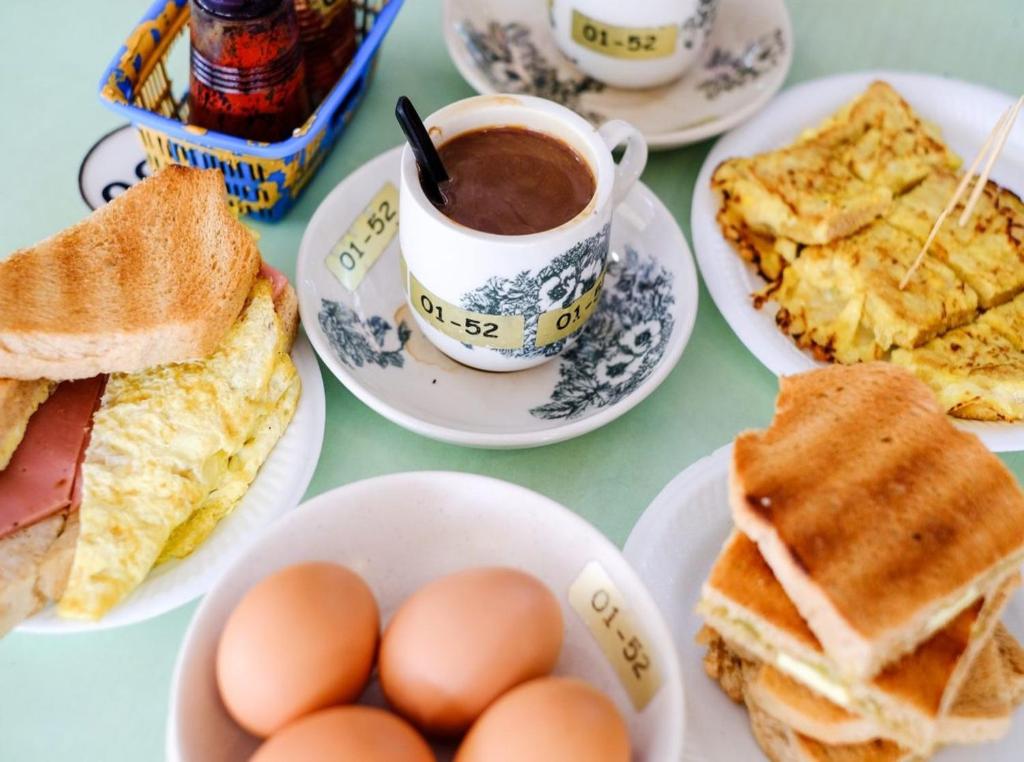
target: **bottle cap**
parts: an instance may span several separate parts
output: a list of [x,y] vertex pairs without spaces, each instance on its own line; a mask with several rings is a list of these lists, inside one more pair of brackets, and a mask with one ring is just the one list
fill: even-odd
[[265,16],[275,11],[284,3],[291,0],[192,0],[192,2],[206,12],[226,19],[237,20],[249,20]]

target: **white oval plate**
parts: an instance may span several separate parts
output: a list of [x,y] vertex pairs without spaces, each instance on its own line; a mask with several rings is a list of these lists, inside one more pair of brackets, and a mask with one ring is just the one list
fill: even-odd
[[399,147],[372,160],[341,182],[322,202],[307,227],[299,250],[296,278],[301,317],[317,353],[338,379],[363,402],[398,425],[434,439],[462,445],[498,448],[528,447],[558,442],[587,433],[621,416],[652,393],[677,363],[690,336],[697,310],[697,275],[688,246],[674,218],[648,188],[639,181],[613,216],[610,263],[600,304],[574,348],[534,369],[512,373],[486,373],[455,363],[426,341],[410,317],[401,284],[399,247],[396,235],[354,293],[341,285],[324,263],[325,256],[387,181],[399,187]]
[[[715,219],[717,203],[709,184],[714,169],[727,158],[750,155],[788,145],[803,130],[821,121],[877,79],[889,81],[922,117],[936,124],[953,150],[970,162],[1011,100],[1007,95],[976,85],[936,76],[886,71],[873,71],[822,78],[786,90],[755,118],[721,138],[706,158],[694,191],[691,218],[691,229],[700,269],[713,300],[737,336],[762,363],[777,375],[789,375],[823,365],[779,330],[775,322],[776,306],[769,301],[760,311],[753,307],[750,294],[764,286],[763,278],[732,249],[721,234]],[[997,452],[1024,450],[1024,423],[988,423],[957,420],[958,427],[978,435],[989,448]],[[1008,141],[991,178],[1024,196],[1024,130],[1018,126]]]
[[293,419],[265,462],[247,493],[234,511],[220,522],[208,538],[187,558],[164,563],[153,570],[139,587],[97,622],[60,618],[52,605],[19,625],[18,632],[58,634],[85,631],[94,631],[127,625],[155,617],[185,604],[206,592],[220,575],[244,549],[255,533],[280,515],[294,508],[302,498],[313,476],[323,442],[325,419],[325,398],[322,378],[316,357],[301,330],[291,353],[302,383],[302,391]]
[[605,85],[580,72],[558,49],[551,36],[546,5],[538,0],[524,3],[516,0],[444,0],[444,36],[450,57],[465,80],[481,94],[501,92],[535,95],[557,101],[597,124],[613,118],[625,119],[641,130],[652,149],[665,149],[690,144],[718,134],[742,122],[763,107],[784,82],[792,61],[794,40],[788,11],[783,0],[721,0],[716,21],[701,60],[679,80],[661,87],[632,91]]
[[[732,528],[728,497],[728,472],[732,449],[729,444],[687,468],[664,488],[642,515],[625,544],[624,553],[648,587],[667,620],[679,652],[687,700],[685,760],[696,762],[729,762],[764,758],[751,735],[745,710],[733,703],[702,669],[704,649],[693,641],[703,622],[695,611],[703,583]],[[999,742],[980,746],[960,746],[943,750],[934,757],[935,762],[969,762],[983,758],[988,762],[1012,762],[1020,759],[1020,749],[1024,747],[1024,716],[1018,712],[1009,734]],[[1012,599],[1002,619],[1017,638],[1024,638],[1024,601],[1019,594]]]
[[[566,508],[536,492],[493,478],[445,471],[396,474],[357,482],[315,497],[276,523],[238,559],[210,591],[194,615],[177,660],[172,686],[166,742],[171,762],[228,762],[247,759],[257,744],[228,717],[217,692],[214,663],[217,642],[225,620],[246,591],[271,572],[299,561],[324,560],[344,564],[363,576],[375,593],[385,624],[401,602],[428,581],[457,570],[477,566],[509,565],[530,572],[543,581],[560,600],[565,626],[564,646],[554,672],[582,677],[612,698],[630,728],[634,762],[676,762],[681,759],[684,737],[684,695],[677,657],[668,629],[649,593],[618,549],[595,528]],[[661,687],[642,711],[637,712],[612,666],[568,600],[568,589],[591,561],[599,563],[627,602],[653,666],[662,675]],[[375,680],[360,703],[384,705]],[[450,760],[451,745],[436,745],[440,760]]]

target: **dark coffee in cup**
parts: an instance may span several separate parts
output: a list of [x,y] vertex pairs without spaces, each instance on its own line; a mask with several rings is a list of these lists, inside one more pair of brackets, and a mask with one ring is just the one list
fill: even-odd
[[551,230],[576,217],[588,204],[594,195],[596,187],[594,175],[587,163],[572,147],[558,139],[536,131],[517,127],[497,127],[475,130],[458,135],[440,146],[439,152],[450,179],[441,186],[446,203],[437,207],[446,216],[467,227],[484,232],[503,235],[525,235]]

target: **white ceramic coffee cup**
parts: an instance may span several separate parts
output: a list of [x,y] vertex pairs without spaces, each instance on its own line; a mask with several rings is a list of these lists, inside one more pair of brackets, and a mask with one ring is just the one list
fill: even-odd
[[[587,163],[596,181],[595,193],[581,213],[556,228],[528,235],[508,236],[477,231],[449,219],[430,202],[421,186],[413,153],[407,145],[402,155],[399,212],[404,284],[414,319],[427,338],[444,353],[465,365],[489,371],[513,371],[536,366],[572,345],[597,305],[607,258],[612,212],[629,191],[646,165],[647,147],[641,134],[628,123],[616,119],[596,128],[570,110],[551,101],[523,95],[485,95],[458,101],[430,115],[424,122],[437,145],[465,132],[488,127],[519,126],[565,141]],[[619,145],[626,148],[617,165],[610,152]]]
[[665,84],[679,77],[697,61],[710,33],[716,15],[719,0],[644,0],[640,2],[624,2],[620,0],[551,0],[549,17],[554,39],[560,50],[585,73],[605,83],[622,88],[646,88]]

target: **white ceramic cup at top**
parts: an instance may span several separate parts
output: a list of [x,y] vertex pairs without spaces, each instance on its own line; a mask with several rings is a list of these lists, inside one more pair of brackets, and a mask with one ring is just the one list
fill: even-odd
[[[587,163],[596,181],[595,194],[579,214],[556,228],[527,235],[499,235],[471,229],[448,218],[432,204],[423,191],[413,153],[407,144],[402,154],[399,213],[399,238],[404,261],[403,276],[412,314],[427,338],[445,354],[466,365],[487,371],[515,371],[539,365],[572,345],[597,305],[607,259],[612,213],[642,173],[647,159],[647,146],[641,134],[625,121],[611,120],[597,129],[569,109],[545,99],[519,95],[485,95],[458,101],[432,114],[424,122],[435,144],[441,144],[464,132],[490,127],[516,126],[540,132],[565,142]],[[626,147],[617,165],[613,160],[612,149]]]
[[648,88],[668,83],[684,74],[698,59],[714,24],[719,0],[644,0],[640,2],[624,2],[620,0],[550,0],[549,17],[554,39],[560,50],[584,72],[605,83],[622,88]]

